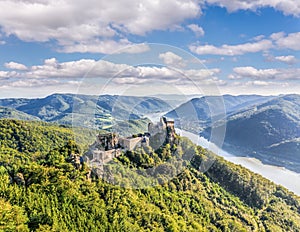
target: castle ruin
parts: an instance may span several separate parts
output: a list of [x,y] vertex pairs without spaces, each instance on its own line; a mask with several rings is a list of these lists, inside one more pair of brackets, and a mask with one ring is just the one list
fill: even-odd
[[126,137],[120,137],[115,133],[111,133],[101,134],[97,135],[96,140],[90,147],[89,151],[85,155],[85,159],[96,174],[98,176],[103,174],[103,166],[122,154],[122,151],[131,151],[139,147],[147,146],[151,146],[155,149],[159,147],[165,143],[174,143],[175,133],[174,120],[167,119],[166,117],[161,117],[159,123],[155,124],[151,123],[148,124],[148,132],[134,136]]

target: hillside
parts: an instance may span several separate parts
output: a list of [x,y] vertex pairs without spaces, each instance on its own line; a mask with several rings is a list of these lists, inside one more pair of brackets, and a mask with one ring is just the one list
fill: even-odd
[[4,107],[0,107],[0,119],[3,118],[9,118],[23,120],[36,121],[40,120],[39,118],[25,113],[14,109],[12,108]]
[[300,231],[300,199],[285,189],[240,166],[228,162],[215,156],[216,161],[206,173],[199,172],[199,166],[205,160],[214,155],[201,148],[194,145],[185,138],[179,138],[178,148],[167,144],[156,151],[148,152],[140,150],[130,154],[125,153],[113,162],[142,171],[141,164],[150,166],[161,165],[161,170],[166,171],[174,170],[172,163],[164,164],[170,158],[182,162],[182,157],[194,155],[192,162],[187,165],[184,161],[186,168],[173,179],[163,184],[142,189],[123,188],[105,182],[100,179],[94,178],[87,180],[88,167],[84,165],[78,169],[70,163],[68,156],[74,152],[84,152],[84,146],[90,142],[86,139],[87,131],[82,130],[82,140],[75,144],[72,130],[46,123],[11,120],[0,120],[0,207],[0,230],[7,231]]
[[[197,98],[183,104],[166,115],[173,118],[177,121],[177,127],[199,134],[205,138],[210,139],[212,116],[215,120],[213,126],[218,132],[218,128],[223,128],[225,122],[226,129],[225,140],[223,149],[235,155],[242,156],[249,156],[257,158],[266,163],[278,166],[283,166],[293,171],[300,172],[300,129],[299,125],[300,119],[299,95],[285,95],[277,97],[266,97],[254,95],[236,96],[225,95],[224,98],[216,97]],[[226,114],[220,111],[224,102]],[[216,115],[211,115],[213,111]]]
[[[277,165],[282,166],[295,171],[300,172],[300,95],[287,95],[276,98],[247,110],[243,110],[230,115],[227,119],[227,127],[225,139],[224,149],[239,155],[247,155],[259,158],[264,162]],[[208,128],[202,133],[207,136],[209,136],[210,129]]]
[[212,117],[217,118],[221,117],[222,118],[242,109],[245,109],[252,106],[266,101],[273,97],[268,97],[256,95],[241,95],[239,96],[225,95],[223,96],[209,96],[198,98],[194,98],[183,104],[166,114],[167,117],[173,118],[181,124],[177,125],[187,130],[192,131],[198,133],[207,127],[211,125]]
[[111,122],[113,119],[118,120],[139,119],[141,115],[148,113],[170,110],[170,106],[160,99],[153,97],[138,97],[128,96],[106,95],[97,96],[87,95],[63,94],[54,94],[44,98],[32,99],[0,99],[0,106],[12,108],[27,114],[38,118],[43,121],[60,123],[61,124],[72,124],[72,119],[78,120],[78,125],[92,124],[95,122],[85,122],[85,119],[89,120],[96,119],[100,126],[107,121]]
[[145,131],[147,127],[149,120],[144,118],[145,113],[160,112],[169,110],[170,106],[165,102],[155,97],[136,97],[128,96],[106,95],[97,96],[68,94],[54,94],[44,98],[32,99],[0,99],[0,118],[11,118],[25,120],[41,120],[46,122],[90,128],[94,128],[111,131],[115,131],[123,135],[137,134],[140,130]]

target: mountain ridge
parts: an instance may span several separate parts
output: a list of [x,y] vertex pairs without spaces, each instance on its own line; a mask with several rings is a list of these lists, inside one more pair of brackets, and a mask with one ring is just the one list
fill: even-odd
[[[299,172],[300,168],[299,158],[299,130],[300,113],[299,100],[299,95],[294,94],[275,96],[245,95],[234,96],[230,95],[194,98],[183,104],[166,114],[168,116],[177,120],[177,127],[182,128],[209,138],[212,125],[216,128],[226,121],[227,130],[223,149],[236,155],[255,157],[266,163],[285,167]],[[60,94],[54,94],[44,98],[32,99],[18,98],[0,99],[0,104],[3,108],[0,117],[12,117],[31,120],[40,120],[68,125],[91,127],[96,125],[98,129],[115,130],[122,132],[130,129],[130,133],[136,133],[141,128],[146,129],[147,120],[142,119],[148,112],[163,112],[171,106],[156,97],[138,97],[111,95],[96,96],[92,95]],[[211,120],[211,112],[215,113],[214,120]],[[135,121],[139,121],[137,127]]]
[[[109,94],[98,96],[93,95],[71,94],[53,94],[42,98],[33,99],[19,98],[0,99],[0,106],[12,108],[27,115],[31,115],[34,119],[50,122],[54,122],[60,124],[90,127],[96,127],[99,129],[116,127],[118,129],[120,128],[120,124],[129,123],[133,120],[143,121],[144,116],[143,115],[150,112],[158,112],[170,109],[169,105],[163,101],[155,97],[139,97],[129,96],[107,95]],[[5,117],[4,112],[1,116]]]
[[[262,104],[257,105],[249,109],[242,110],[228,116],[225,121],[220,121],[215,124],[214,129],[218,128],[226,123],[226,131],[223,149],[236,155],[258,157],[262,162],[279,166],[283,166],[293,171],[300,172],[300,144],[299,140],[300,136],[300,95],[284,95],[272,99]],[[205,137],[209,137],[211,128],[207,127],[201,134]]]

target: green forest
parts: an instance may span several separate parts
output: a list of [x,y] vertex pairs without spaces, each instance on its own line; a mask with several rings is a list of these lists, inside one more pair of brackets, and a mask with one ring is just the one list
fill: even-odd
[[[78,130],[81,134],[77,134],[75,139],[73,129],[64,126],[42,122],[33,122],[8,119],[1,119],[0,127],[0,231],[146,231],[242,231],[300,231],[300,198],[282,187],[238,165],[232,164],[202,148],[195,145],[185,138],[177,137],[178,145],[165,144],[155,151],[150,148],[127,152],[113,161],[117,165],[143,171],[172,159],[179,162],[169,162],[166,170],[175,172],[175,177],[169,181],[165,181],[155,186],[136,189],[114,185],[94,176],[88,178],[91,169],[86,164],[77,169],[69,159],[70,154],[75,153],[83,154],[94,139],[94,133],[86,129]],[[213,165],[204,173],[198,170],[202,162],[212,157],[216,160]],[[184,156],[192,157],[189,163],[183,161],[181,173],[176,173],[176,166]]]

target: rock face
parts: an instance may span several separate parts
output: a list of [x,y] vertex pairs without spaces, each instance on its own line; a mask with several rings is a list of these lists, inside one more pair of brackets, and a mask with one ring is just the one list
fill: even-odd
[[113,133],[109,133],[105,134],[100,134],[98,135],[96,140],[97,146],[98,149],[101,150],[107,151],[110,150],[115,149],[119,147],[119,139],[117,134]]
[[71,154],[68,159],[69,161],[70,162],[71,162],[76,169],[81,169],[83,164],[83,158],[78,154]]
[[22,173],[16,173],[18,174],[14,175],[13,180],[16,184],[20,185],[25,186],[25,181],[24,177]]
[[83,158],[88,164],[90,168],[90,172],[88,175],[88,179],[92,176],[94,176],[98,178],[102,177],[104,174],[104,166],[111,161],[116,157],[118,157],[121,153],[121,147],[119,141],[119,137],[117,134],[113,133],[108,133],[104,134],[101,134],[97,135],[96,140],[90,147],[88,151],[84,156]]
[[148,125],[148,131],[150,135],[150,146],[154,148],[155,149],[159,148],[160,146],[166,143],[173,144],[176,136],[174,124],[174,120],[170,119],[168,119],[165,117],[160,117],[160,122],[156,124],[150,123]]
[[166,139],[166,143],[173,144],[174,142],[176,133],[175,132],[174,120],[169,120],[171,119],[167,120],[164,116],[163,118],[166,125],[166,132],[167,134]]

